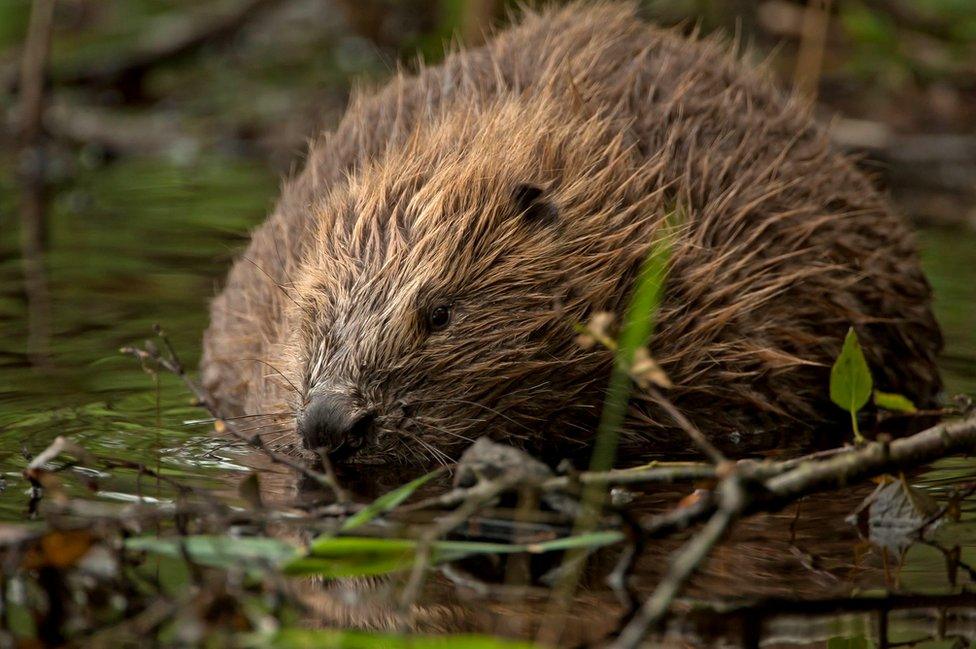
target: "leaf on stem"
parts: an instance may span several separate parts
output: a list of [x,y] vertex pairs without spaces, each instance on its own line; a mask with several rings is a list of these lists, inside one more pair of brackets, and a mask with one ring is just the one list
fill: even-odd
[[832,367],[830,377],[830,396],[833,403],[851,414],[853,431],[857,442],[864,441],[858,428],[856,413],[868,402],[871,396],[873,385],[872,377],[854,329],[851,327],[848,331],[841,352]]

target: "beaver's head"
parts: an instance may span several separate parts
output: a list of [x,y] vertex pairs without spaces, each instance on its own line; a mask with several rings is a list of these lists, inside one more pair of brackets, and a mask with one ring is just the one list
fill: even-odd
[[296,284],[298,303],[290,355],[298,392],[294,408],[303,445],[357,461],[446,461],[483,434],[534,450],[567,438],[584,444],[599,413],[611,355],[604,349],[581,349],[574,326],[596,310],[619,311],[664,210],[625,138],[607,127],[610,118],[573,116],[562,110],[546,115],[512,100],[478,115],[459,111],[407,135],[378,160],[365,164],[316,211],[316,234]]

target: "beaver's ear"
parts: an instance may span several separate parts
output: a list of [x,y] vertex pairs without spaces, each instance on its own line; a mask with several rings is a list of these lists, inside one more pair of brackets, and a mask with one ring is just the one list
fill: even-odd
[[521,218],[534,223],[548,224],[555,221],[558,216],[558,211],[555,205],[545,199],[543,189],[535,185],[527,184],[519,184],[514,188],[512,197],[518,214]]

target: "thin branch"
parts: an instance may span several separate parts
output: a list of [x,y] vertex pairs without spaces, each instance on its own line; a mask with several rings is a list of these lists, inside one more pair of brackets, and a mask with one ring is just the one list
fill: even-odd
[[[754,463],[751,471],[745,461],[739,461],[732,472],[758,485],[751,491],[745,514],[777,511],[804,496],[845,486],[885,473],[893,473],[918,467],[950,455],[972,453],[976,448],[976,415],[965,419],[943,423],[909,437],[891,442],[873,442],[859,448],[849,448],[845,452],[831,455],[825,460],[811,460],[795,466],[791,460],[785,463],[789,470],[779,471],[777,464]],[[641,522],[645,535],[658,538],[706,519],[718,509],[717,503],[710,501],[700,501],[694,505],[651,517]]]
[[874,442],[863,448],[854,450],[823,461],[803,464],[792,470],[769,479],[764,485],[772,498],[757,504],[764,511],[782,507],[802,496],[844,486],[885,473],[894,473],[920,466],[949,455],[968,454],[976,451],[976,415],[965,419],[943,423],[911,436],[888,443]]
[[337,502],[341,504],[345,504],[351,501],[348,493],[343,489],[338,481],[327,452],[323,447],[317,450],[324,472],[324,477],[328,482],[329,488],[334,494]]
[[55,0],[36,0],[32,4],[27,36],[20,68],[20,129],[21,145],[32,146],[42,131],[42,122],[45,100],[45,89],[54,13]]
[[609,645],[611,649],[631,649],[639,645],[649,629],[657,628],[663,621],[673,601],[696,571],[702,566],[714,547],[722,540],[741,513],[746,503],[746,493],[739,479],[734,476],[723,481],[720,488],[718,509],[705,526],[672,557],[668,571],[651,596],[641,607],[622,631],[616,640]]
[[832,0],[808,0],[804,13],[802,24],[802,35],[794,75],[794,88],[797,94],[805,99],[811,105],[815,102],[822,71],[823,61]]
[[801,599],[773,597],[743,601],[721,602],[711,602],[693,601],[696,614],[729,616],[758,615],[762,617],[783,615],[811,617],[868,612],[921,609],[970,608],[976,606],[976,592],[964,591],[959,593],[939,594],[894,593],[874,596],[844,596],[815,599]]
[[407,619],[418,596],[431,561],[431,549],[435,541],[463,523],[485,504],[519,483],[524,477],[520,474],[499,477],[497,480],[480,482],[475,488],[467,490],[469,495],[462,505],[436,522],[418,538],[417,550],[411,573],[400,597],[399,608],[401,620]]
[[172,346],[165,334],[157,324],[154,328],[170,355],[167,359],[154,346],[148,345],[146,349],[131,347],[120,348],[121,353],[135,357],[145,364],[150,363],[179,377],[200,404],[219,422],[218,429],[245,443],[263,454],[273,462],[287,467],[311,480],[324,489],[332,491],[339,500],[340,493],[334,491],[334,482],[326,475],[310,468],[303,462],[287,455],[277,453],[266,446],[259,435],[249,436],[239,431],[233,422],[223,419],[218,406],[212,395],[190,377],[178,357],[174,355]]
[[729,461],[686,416],[669,400],[658,390],[652,386],[647,386],[646,390],[651,396],[668,414],[678,425],[699,449],[716,465],[724,465]]
[[561,476],[548,479],[540,484],[542,491],[554,491],[572,489],[578,484],[597,484],[606,486],[636,484],[669,483],[715,479],[718,475],[714,466],[702,463],[684,462],[654,462],[643,466],[625,469],[613,469],[601,472],[586,471],[572,476]]
[[959,506],[959,503],[976,493],[976,482],[970,482],[955,489],[949,496],[947,503],[927,519],[920,524],[915,532],[917,538],[924,541],[924,537],[929,528],[938,521],[942,520],[955,507]]

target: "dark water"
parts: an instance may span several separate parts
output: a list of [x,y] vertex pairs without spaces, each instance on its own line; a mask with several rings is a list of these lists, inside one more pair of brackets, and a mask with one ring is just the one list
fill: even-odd
[[[15,225],[16,194],[7,173],[0,174],[0,473],[6,480],[0,499],[0,522],[26,522],[28,487],[21,477],[26,455],[39,453],[56,435],[69,435],[96,455],[147,463],[188,484],[225,488],[229,476],[245,471],[242,452],[209,434],[209,425],[184,423],[207,416],[189,405],[189,395],[172,376],[154,377],[116,350],[149,337],[154,322],[164,326],[189,367],[196,365],[200,334],[206,323],[206,303],[249,228],[261,221],[277,191],[277,180],[265,168],[223,159],[200,159],[183,165],[133,160],[120,165],[79,169],[54,192],[46,279],[51,296],[49,314],[42,308],[32,315],[49,327],[46,367],[35,369],[28,354],[28,298],[23,285]],[[796,539],[785,537],[793,511],[747,523],[719,553],[695,588],[698,594],[804,596],[873,591],[885,587],[878,550],[861,547],[854,529],[843,520],[869,488],[844,499],[817,499],[801,517]],[[976,234],[934,230],[921,233],[926,268],[936,289],[938,313],[948,341],[943,366],[949,392],[976,393]],[[870,633],[871,620],[853,613],[812,620],[783,618],[765,630],[771,640],[796,641]],[[937,548],[919,545],[909,549],[897,576],[902,588],[917,592],[951,592],[944,557]],[[165,486],[137,479],[134,472],[121,470],[100,477],[96,491],[66,479],[63,488],[79,496],[116,501],[145,497],[167,499],[175,495]],[[942,462],[914,480],[937,498],[976,476],[975,461],[955,459]],[[938,531],[946,547],[959,546],[962,560],[976,566],[976,501],[965,502],[963,520]],[[936,622],[918,615],[892,616],[892,639],[920,638]],[[811,556],[829,567],[810,569]],[[657,554],[658,568],[664,559],[663,548]]]
[[[25,451],[36,455],[57,435],[69,435],[94,454],[157,465],[190,483],[210,484],[226,470],[240,469],[222,443],[207,434],[208,425],[187,426],[183,422],[208,416],[190,405],[189,395],[173,377],[147,375],[135,360],[118,354],[118,348],[151,338],[153,323],[162,324],[189,368],[197,364],[200,334],[206,323],[206,305],[219,278],[248,231],[267,212],[278,182],[263,168],[221,159],[180,166],[138,161],[91,171],[82,168],[71,183],[57,188],[52,201],[47,280],[51,297],[47,368],[33,369],[28,354],[28,300],[23,286],[13,210],[17,199],[12,187],[3,187],[0,233],[0,470],[7,478],[7,489],[0,497],[0,520],[23,520],[26,487],[19,477]],[[140,488],[134,476],[123,471],[101,482],[97,498],[132,498]],[[171,493],[152,484],[151,496],[168,497]]]

